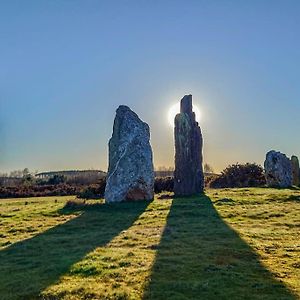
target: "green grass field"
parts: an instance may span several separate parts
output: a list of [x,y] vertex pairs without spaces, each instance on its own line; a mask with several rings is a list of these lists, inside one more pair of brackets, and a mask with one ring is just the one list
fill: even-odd
[[224,189],[222,190],[208,190],[206,196],[187,198],[158,200],[148,202],[126,203],[113,205],[97,204],[97,201],[88,201],[89,205],[67,209],[63,209],[65,203],[73,197],[55,197],[0,200],[0,299],[193,299],[300,299],[300,190],[252,189]]

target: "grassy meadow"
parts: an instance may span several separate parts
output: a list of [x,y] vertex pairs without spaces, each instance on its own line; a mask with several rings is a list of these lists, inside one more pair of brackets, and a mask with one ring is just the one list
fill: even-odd
[[49,197],[0,200],[0,300],[26,299],[208,299],[300,299],[300,190],[293,189],[280,190],[276,189],[252,188],[250,189],[234,189],[208,190],[205,195],[196,197],[172,199],[156,199],[152,202],[141,202],[106,205],[101,201],[82,201],[72,207],[64,208],[66,202],[74,197]]

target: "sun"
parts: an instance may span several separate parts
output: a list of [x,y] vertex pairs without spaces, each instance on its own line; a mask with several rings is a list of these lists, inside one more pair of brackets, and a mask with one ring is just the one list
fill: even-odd
[[[170,126],[174,127],[174,119],[176,115],[180,112],[180,103],[178,102],[170,107],[168,111],[168,122]],[[193,105],[193,110],[195,113],[196,117],[196,121],[199,122],[200,120],[201,115],[200,110],[196,105]]]

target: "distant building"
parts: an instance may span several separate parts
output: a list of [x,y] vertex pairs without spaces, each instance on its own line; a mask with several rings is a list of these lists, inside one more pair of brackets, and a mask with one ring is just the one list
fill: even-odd
[[100,170],[67,170],[65,171],[56,171],[42,172],[35,174],[35,177],[39,179],[48,179],[54,176],[55,175],[62,175],[66,177],[67,178],[69,178],[81,176],[94,176],[105,177],[107,173]]

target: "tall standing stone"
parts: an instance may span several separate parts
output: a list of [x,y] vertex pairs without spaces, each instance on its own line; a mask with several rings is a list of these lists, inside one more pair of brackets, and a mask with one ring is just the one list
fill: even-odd
[[266,182],[269,187],[275,187],[286,188],[292,186],[292,167],[291,160],[283,153],[272,150],[267,153],[265,162],[264,163]]
[[298,186],[300,185],[300,174],[299,165],[299,161],[297,156],[292,156],[291,159],[292,169],[293,181],[293,185]]
[[110,203],[115,202],[143,200],[152,200],[154,196],[154,172],[152,155],[152,151],[150,143],[150,132],[148,124],[140,120],[137,114],[132,111],[128,106],[119,106],[116,112],[113,129],[113,133],[109,143],[109,163],[106,187],[105,190],[105,200]]
[[187,196],[195,194],[202,193],[204,188],[204,180],[202,162],[202,151],[203,141],[200,127],[198,125],[195,118],[195,114],[192,110],[192,95],[187,95],[182,98],[180,105],[180,113],[175,116],[175,127],[174,131],[175,137],[175,161],[174,184],[174,190],[175,196]]

